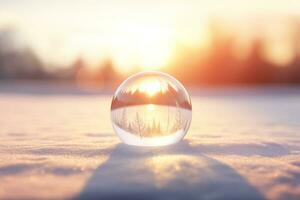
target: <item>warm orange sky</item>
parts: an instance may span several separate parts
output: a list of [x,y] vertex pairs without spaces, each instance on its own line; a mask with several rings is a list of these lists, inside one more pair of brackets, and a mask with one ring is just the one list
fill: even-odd
[[[246,34],[253,31],[253,25],[261,23],[260,17],[276,22],[279,17],[300,17],[300,1],[294,0],[268,0],[264,1],[256,0],[249,1],[237,0],[212,0],[208,1],[190,0],[168,0],[164,1],[158,0],[147,1],[139,0],[113,0],[107,1],[85,0],[55,0],[51,1],[41,0],[0,0],[0,27],[12,27],[19,31],[21,36],[46,62],[56,64],[71,64],[77,56],[82,56],[89,64],[94,65],[99,62],[101,58],[112,57],[119,69],[126,70],[133,66],[140,65],[150,69],[154,69],[166,65],[170,59],[177,43],[194,46],[205,43],[206,33],[205,28],[210,19],[218,17],[229,22],[229,24],[240,25],[241,30]],[[275,24],[270,30],[281,31],[283,35],[288,34]],[[279,48],[288,48],[288,45],[284,45]],[[276,51],[271,53],[276,55]]]

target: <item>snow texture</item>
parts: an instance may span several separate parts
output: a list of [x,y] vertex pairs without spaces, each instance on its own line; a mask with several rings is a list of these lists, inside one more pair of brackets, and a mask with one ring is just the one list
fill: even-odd
[[114,133],[110,121],[110,95],[74,92],[64,93],[61,88],[57,94],[53,88],[48,94],[46,89],[35,88],[27,91],[6,86],[0,86],[0,139],[0,199],[63,199],[67,198],[82,199],[236,199],[300,199],[300,88],[224,89],[206,89],[194,91],[192,95],[193,111],[193,119],[189,132],[182,142],[166,147],[132,147],[122,144]]

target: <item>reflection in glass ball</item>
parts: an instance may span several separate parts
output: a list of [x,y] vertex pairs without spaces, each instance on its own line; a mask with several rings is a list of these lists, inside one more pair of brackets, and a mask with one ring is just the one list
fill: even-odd
[[114,94],[111,106],[111,116],[113,128],[123,142],[130,145],[145,146],[159,146],[172,144],[178,142],[185,136],[190,124],[192,116],[192,109],[190,97],[181,83],[169,75],[164,73],[151,71],[138,73],[130,77],[122,83]]

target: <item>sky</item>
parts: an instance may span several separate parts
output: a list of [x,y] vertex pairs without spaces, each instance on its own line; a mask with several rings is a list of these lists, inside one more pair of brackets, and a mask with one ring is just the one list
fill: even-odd
[[[239,26],[245,36],[254,31],[259,32],[259,28],[255,30],[252,26],[262,23],[262,18],[272,22],[279,21],[284,17],[300,17],[300,1],[294,0],[268,0],[264,1],[254,0],[250,1],[240,0],[213,0],[209,1],[189,0],[144,1],[140,0],[113,0],[107,1],[85,0],[55,0],[51,1],[41,0],[0,0],[0,29],[9,27],[17,31],[22,41],[32,47],[35,52],[47,63],[55,65],[70,65],[78,56],[82,57],[91,65],[97,65],[101,59],[112,58],[120,69],[126,70],[133,66],[141,65],[145,68],[154,69],[166,65],[172,56],[177,44],[196,46],[205,43],[207,36],[205,28],[211,19],[216,18],[227,20],[229,25]],[[287,34],[284,27],[272,27],[270,32],[283,32],[283,36]],[[288,48],[288,44],[284,46],[279,48]],[[274,50],[273,54],[281,54]]]

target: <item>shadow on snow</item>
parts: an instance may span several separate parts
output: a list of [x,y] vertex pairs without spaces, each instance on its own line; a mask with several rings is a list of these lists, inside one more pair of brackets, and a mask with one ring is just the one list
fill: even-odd
[[74,199],[173,199],[226,199],[230,200],[239,199],[264,199],[264,197],[240,175],[232,168],[220,162],[201,153],[201,149],[191,146],[186,140],[174,145],[160,148],[156,147],[146,148],[129,146],[122,144],[117,145],[106,162],[98,167],[94,172],[79,195]]

